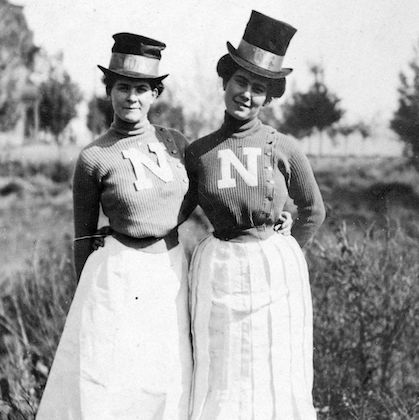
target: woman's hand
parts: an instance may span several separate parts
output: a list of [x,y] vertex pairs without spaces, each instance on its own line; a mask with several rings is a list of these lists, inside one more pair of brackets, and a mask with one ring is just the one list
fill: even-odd
[[291,235],[291,230],[292,224],[293,222],[291,213],[290,213],[286,211],[282,211],[277,221],[274,226],[274,230],[278,233],[282,234],[286,236]]
[[101,247],[103,247],[105,242],[105,237],[110,235],[112,234],[112,230],[110,226],[104,226],[102,227],[96,231],[92,245],[93,252],[94,251],[95,251]]

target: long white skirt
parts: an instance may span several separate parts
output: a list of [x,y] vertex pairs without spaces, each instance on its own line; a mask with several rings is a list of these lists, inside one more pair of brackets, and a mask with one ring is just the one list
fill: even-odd
[[38,420],[187,420],[192,368],[187,283],[187,265],[183,250],[180,245],[165,253],[153,254],[130,248],[122,244],[112,237],[108,237],[104,247],[90,255],[83,270],[69,313],[37,415]]
[[250,242],[225,242],[210,236],[200,243],[194,252],[190,272],[191,317],[193,340],[194,371],[191,396],[190,420],[310,420],[317,419],[312,400],[313,369],[312,364],[312,307],[307,265],[301,249],[293,237],[275,234],[267,239]]

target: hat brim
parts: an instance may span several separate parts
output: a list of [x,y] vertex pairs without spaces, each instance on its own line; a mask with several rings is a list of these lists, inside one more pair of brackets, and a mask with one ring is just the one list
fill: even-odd
[[234,61],[241,67],[251,72],[263,77],[271,79],[278,79],[283,78],[290,74],[294,69],[288,68],[283,68],[278,72],[273,72],[258,66],[244,59],[237,54],[237,51],[230,42],[227,42],[227,47],[229,54]]
[[[233,59],[230,54],[225,54],[218,60],[217,67],[217,71],[218,75],[224,79],[225,76],[230,78],[231,74],[231,67],[232,65],[242,68]],[[286,86],[286,77],[276,78],[269,78],[263,77],[268,80],[269,88],[269,95],[274,98],[280,98],[284,94]],[[253,73],[252,71],[249,72]]]
[[134,79],[139,79],[152,80],[156,82],[162,81],[162,80],[166,78],[169,74],[164,75],[160,76],[145,74],[136,72],[132,72],[123,70],[118,71],[114,70],[111,70],[100,65],[96,66],[106,75],[116,76],[120,76],[125,78]]

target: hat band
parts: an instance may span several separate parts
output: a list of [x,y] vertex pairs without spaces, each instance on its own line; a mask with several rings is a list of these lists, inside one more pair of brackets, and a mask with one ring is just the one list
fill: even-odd
[[137,73],[152,75],[158,75],[159,59],[152,58],[138,55],[130,54],[119,53],[113,52],[111,56],[109,67],[110,70],[121,71],[121,70],[130,72]]
[[282,65],[284,57],[274,54],[259,47],[252,45],[243,39],[242,39],[237,50],[238,54],[244,59],[257,66],[270,71],[274,72],[278,72],[282,69]]

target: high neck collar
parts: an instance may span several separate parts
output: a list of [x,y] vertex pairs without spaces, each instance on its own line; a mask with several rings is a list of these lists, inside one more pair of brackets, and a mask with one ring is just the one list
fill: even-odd
[[231,116],[229,113],[225,112],[224,121],[222,125],[221,129],[226,135],[230,137],[241,138],[249,136],[255,133],[262,125],[261,121],[257,117],[249,120],[239,120]]
[[152,130],[152,126],[148,120],[149,119],[135,123],[129,123],[121,119],[114,113],[114,119],[111,125],[112,129],[119,133],[127,136],[142,135]]

